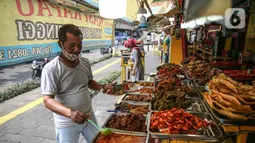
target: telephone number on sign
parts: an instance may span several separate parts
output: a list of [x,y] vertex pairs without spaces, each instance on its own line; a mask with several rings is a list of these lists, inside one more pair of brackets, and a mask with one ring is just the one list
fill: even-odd
[[22,48],[18,49],[11,49],[13,50],[7,49],[7,51],[0,50],[0,60],[10,60],[20,58],[31,56],[46,54],[51,54],[52,52],[52,47],[50,46],[48,46],[44,48],[40,47],[34,47],[31,49]]

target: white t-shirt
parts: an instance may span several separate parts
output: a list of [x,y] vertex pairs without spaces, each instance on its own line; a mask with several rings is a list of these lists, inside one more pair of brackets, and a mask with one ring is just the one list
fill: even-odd
[[[89,60],[85,58],[79,57],[79,63],[76,68],[70,68],[63,64],[59,59],[59,57],[56,57],[46,65],[43,69],[41,79],[41,88],[42,94],[46,95],[53,94],[55,95],[55,100],[59,102],[63,105],[73,110],[79,110],[87,114],[91,111],[91,98],[90,94],[88,90],[88,82],[93,79],[93,77]],[[71,126],[76,125],[72,120],[68,118],[58,114],[54,113],[54,117],[55,125],[58,128],[67,127]]]

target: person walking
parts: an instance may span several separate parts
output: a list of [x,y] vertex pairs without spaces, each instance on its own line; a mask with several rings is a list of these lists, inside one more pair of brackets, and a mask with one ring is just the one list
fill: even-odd
[[138,46],[137,48],[136,41],[133,39],[131,38],[124,42],[124,44],[125,47],[130,49],[131,53],[130,59],[133,63],[132,71],[131,73],[133,77],[133,81],[144,80],[144,67],[142,63],[142,57],[143,59],[141,51]]
[[115,41],[115,48],[117,54],[118,52],[118,41],[116,37],[114,43]]
[[36,79],[36,77],[39,77],[40,71],[40,62],[36,60],[35,59],[32,63],[31,67],[32,71],[32,76],[31,77],[32,79]]
[[97,90],[112,88],[113,84],[102,85],[98,83],[94,80],[90,65],[89,60],[80,56],[82,48],[82,44],[83,36],[80,30],[77,26],[70,24],[64,24],[59,30],[58,35],[59,39],[58,44],[62,50],[60,56],[58,56],[45,65],[42,72],[41,83],[41,89],[43,97],[44,105],[53,112],[54,116],[55,129],[56,135],[56,139],[58,143],[78,143],[80,134],[82,134],[87,142],[91,142],[94,136],[98,133],[98,129],[91,124],[87,122],[87,119],[90,119],[96,123],[96,119],[91,106],[92,102],[92,98],[88,89]]

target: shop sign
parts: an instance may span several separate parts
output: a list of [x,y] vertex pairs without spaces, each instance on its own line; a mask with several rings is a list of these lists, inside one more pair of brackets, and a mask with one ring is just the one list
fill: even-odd
[[52,56],[59,54],[60,49],[57,43],[58,35],[59,28],[63,25],[69,23],[73,24],[78,26],[82,32],[83,36],[83,48],[98,46],[102,47],[111,45],[113,20],[108,20],[101,17],[97,15],[93,15],[73,10],[68,8],[53,4],[43,0],[1,0],[0,10],[2,14],[0,14],[1,22],[0,31],[1,29],[0,40],[0,66],[4,66],[19,63],[30,60]]
[[54,0],[55,2],[68,6],[77,8],[84,11],[93,11],[95,10],[91,10],[91,9],[80,4],[72,0]]
[[214,32],[221,31],[221,26],[219,25],[210,25],[208,29],[208,32]]

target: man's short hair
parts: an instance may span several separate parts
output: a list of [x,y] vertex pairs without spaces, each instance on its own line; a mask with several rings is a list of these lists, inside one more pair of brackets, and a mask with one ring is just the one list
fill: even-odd
[[59,41],[63,42],[63,44],[66,40],[67,42],[67,38],[66,34],[69,33],[73,34],[75,36],[79,36],[82,40],[83,36],[79,28],[76,26],[72,24],[66,24],[64,25],[59,29],[58,33]]

